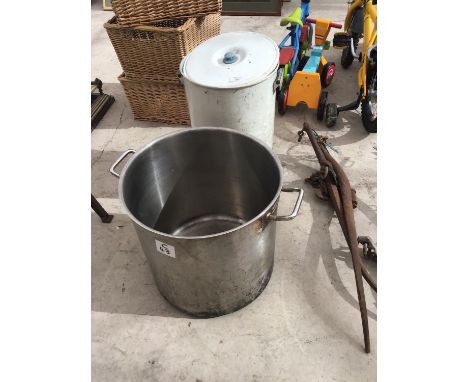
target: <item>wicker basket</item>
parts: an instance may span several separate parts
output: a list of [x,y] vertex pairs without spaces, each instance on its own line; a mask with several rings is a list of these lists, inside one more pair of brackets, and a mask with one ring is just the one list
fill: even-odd
[[128,99],[135,119],[162,122],[172,124],[190,125],[190,120],[187,102],[183,85],[179,83],[166,82],[143,80],[135,80],[126,78],[125,72],[118,78],[121,83]]
[[118,22],[122,25],[133,26],[152,23],[156,21],[203,16],[208,14],[221,12],[222,4],[222,0],[187,0],[183,1],[179,0],[175,1],[159,0],[112,0],[112,7],[117,17]]
[[182,19],[158,22],[153,26],[126,27],[118,24],[115,17],[104,24],[127,79],[150,79],[176,82],[180,62],[184,56],[205,40],[220,33],[220,13],[196,18]]

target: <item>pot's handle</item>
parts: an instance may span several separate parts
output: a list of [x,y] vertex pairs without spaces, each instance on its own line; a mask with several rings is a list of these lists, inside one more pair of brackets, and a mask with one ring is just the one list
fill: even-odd
[[179,80],[180,83],[183,84],[184,84],[183,79],[182,72],[181,74],[180,70],[178,70],[177,76]]
[[184,67],[186,58],[188,56],[184,56],[181,61],[179,65],[179,67],[177,75],[179,79],[180,83],[184,84],[184,78],[182,74],[182,68]]
[[291,214],[283,216],[279,216],[271,214],[268,217],[269,220],[280,221],[288,221],[294,219],[297,215],[302,202],[304,193],[303,189],[299,188],[284,188],[280,191],[285,192],[299,192],[299,194]]
[[112,166],[110,169],[110,173],[118,178],[120,178],[120,174],[115,171],[116,167],[122,162],[125,157],[131,153],[135,153],[135,150],[131,149],[129,149],[123,153],[116,161]]

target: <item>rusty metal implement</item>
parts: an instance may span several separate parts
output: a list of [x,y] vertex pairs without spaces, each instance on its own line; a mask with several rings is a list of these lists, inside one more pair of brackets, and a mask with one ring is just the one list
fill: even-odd
[[350,183],[345,173],[339,164],[330,154],[327,149],[326,138],[320,136],[305,122],[302,130],[298,132],[298,141],[301,141],[305,132],[307,134],[320,164],[320,171],[313,174],[307,179],[317,191],[320,198],[329,200],[337,216],[344,235],[351,253],[362,323],[365,348],[365,352],[370,353],[370,346],[368,320],[366,303],[362,278],[365,279],[373,290],[377,292],[377,284],[363,263],[360,256],[358,245],[363,244],[363,254],[371,258],[377,259],[377,252],[370,238],[363,236],[357,237],[353,210],[357,205],[355,191],[351,188]]

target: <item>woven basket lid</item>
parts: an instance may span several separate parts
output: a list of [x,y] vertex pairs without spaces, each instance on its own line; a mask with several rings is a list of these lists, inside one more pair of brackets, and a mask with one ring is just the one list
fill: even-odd
[[205,41],[188,54],[181,64],[181,73],[188,80],[201,86],[213,88],[239,88],[254,85],[261,82],[271,75],[277,68],[279,59],[279,50],[277,44],[271,39],[265,35],[253,32],[232,32],[218,35]]

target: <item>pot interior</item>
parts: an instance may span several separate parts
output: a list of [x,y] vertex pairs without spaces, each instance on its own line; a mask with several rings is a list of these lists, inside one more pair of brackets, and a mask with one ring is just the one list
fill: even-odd
[[131,161],[122,175],[121,196],[127,208],[137,220],[148,227],[167,234],[187,237],[211,235],[227,231],[243,224],[257,216],[273,201],[281,186],[281,169],[275,158],[267,148],[247,136],[231,130],[211,128],[193,129],[168,136],[156,141],[137,154]]

